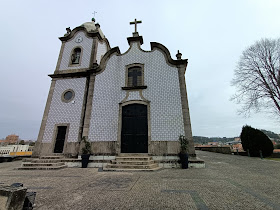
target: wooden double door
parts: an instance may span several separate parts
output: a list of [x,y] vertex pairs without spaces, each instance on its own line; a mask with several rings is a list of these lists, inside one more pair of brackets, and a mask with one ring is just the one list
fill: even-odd
[[130,104],[132,105],[123,106],[122,109],[122,119],[121,142],[121,153],[148,153],[148,129],[147,110],[147,106],[142,104]]

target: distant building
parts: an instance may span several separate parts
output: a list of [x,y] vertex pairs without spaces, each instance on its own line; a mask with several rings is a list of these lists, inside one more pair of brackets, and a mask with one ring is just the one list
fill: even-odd
[[220,144],[217,142],[208,142],[208,145],[217,146]]
[[238,151],[242,152],[240,151],[244,151],[242,146],[241,139],[239,137],[235,137],[234,140],[235,141],[230,141],[225,143],[226,145],[230,145],[231,147],[234,152]]
[[4,146],[0,147],[0,156],[30,156],[32,155],[33,147],[28,145],[6,145],[8,146]]
[[280,149],[274,149],[274,151],[272,152],[276,153],[280,153]]
[[234,141],[241,141],[240,137],[236,137],[235,136]]
[[237,144],[232,144],[232,147],[233,151],[239,151],[240,152],[244,151],[241,143],[235,143]]
[[35,145],[35,141],[29,140],[24,140],[25,145]]
[[5,140],[0,140],[0,144],[1,143],[16,144],[18,142],[19,138],[19,136],[14,134],[10,134],[12,135],[8,135]]

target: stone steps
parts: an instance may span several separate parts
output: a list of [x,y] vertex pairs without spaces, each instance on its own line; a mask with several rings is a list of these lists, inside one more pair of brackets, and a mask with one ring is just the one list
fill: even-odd
[[124,172],[133,172],[142,171],[149,172],[156,171],[162,169],[162,167],[158,167],[149,169],[138,169],[132,168],[134,169],[125,168],[127,169],[121,168],[106,168],[108,167],[104,168],[103,167],[103,171],[109,171]]
[[152,171],[159,170],[160,168],[157,162],[156,164],[155,162],[152,158],[147,155],[139,154],[125,154],[127,155],[123,155],[116,157],[116,159],[111,161],[111,163],[107,164],[108,165],[102,169],[105,171]]
[[148,156],[147,157],[141,156],[133,156],[119,157],[120,156],[116,157],[116,161],[148,161],[152,160],[152,158]]
[[63,159],[64,157],[65,156],[57,155],[52,156],[54,155],[50,156],[41,156],[40,159]]
[[121,153],[117,156],[120,157],[149,157],[149,155],[145,153]]
[[68,167],[66,165],[62,165],[60,166],[41,166],[31,167],[33,166],[29,167],[22,167],[16,169],[18,170],[56,170]]
[[132,169],[150,169],[158,167],[158,164],[141,165],[132,165],[116,164],[108,164],[107,167],[114,168]]
[[57,166],[66,165],[62,162],[57,162],[59,163],[23,163],[22,166],[25,167],[33,167],[40,166],[38,167],[43,166]]
[[39,158],[24,158],[23,157],[22,162],[30,162],[34,160],[37,160]]
[[29,163],[28,160],[28,159],[23,160],[21,167],[15,169],[22,170],[54,170],[61,169],[67,167],[67,165],[65,164],[66,160],[68,160],[63,158],[65,157],[60,154],[53,154],[49,156],[42,156],[38,159],[29,159]]
[[133,160],[127,161],[114,160],[110,162],[112,162],[112,164],[117,164],[132,165],[145,165],[154,164],[155,162],[154,160],[142,161],[137,161]]
[[35,159],[37,160],[32,160],[31,163],[57,163],[63,161],[63,159]]

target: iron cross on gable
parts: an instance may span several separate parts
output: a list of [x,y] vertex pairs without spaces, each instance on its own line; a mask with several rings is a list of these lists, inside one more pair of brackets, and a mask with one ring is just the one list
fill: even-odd
[[130,22],[130,26],[131,25],[135,24],[135,33],[137,33],[137,24],[139,24],[143,22],[141,21],[137,21],[137,20],[136,18],[134,22]]

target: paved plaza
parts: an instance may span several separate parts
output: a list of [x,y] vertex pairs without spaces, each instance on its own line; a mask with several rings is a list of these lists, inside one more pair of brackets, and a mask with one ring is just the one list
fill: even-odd
[[0,183],[11,184],[16,182],[20,182],[31,191],[37,191],[36,202],[36,209],[54,210],[105,209],[215,209],[263,209],[280,209],[280,162],[246,157],[197,151],[197,156],[206,161],[206,169],[165,169],[154,172],[101,172],[96,168],[69,168],[53,171],[31,171],[13,170],[13,168],[20,166],[21,161],[17,161],[8,163],[0,163]]

